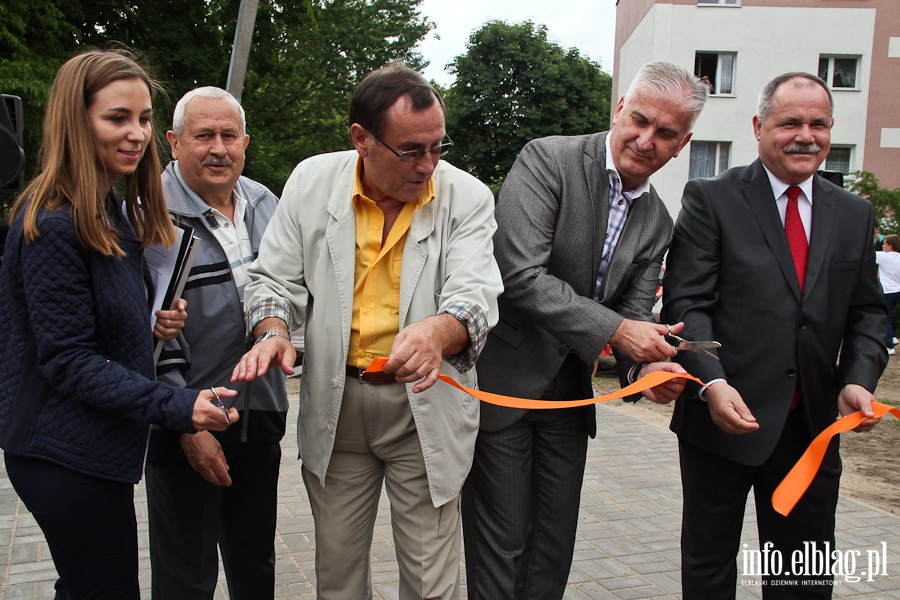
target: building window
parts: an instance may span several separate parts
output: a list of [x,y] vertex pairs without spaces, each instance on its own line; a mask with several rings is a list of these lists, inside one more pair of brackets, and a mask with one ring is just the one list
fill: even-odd
[[740,6],[740,0],[697,0],[697,5],[709,5],[732,6]]
[[728,169],[731,143],[727,142],[714,142],[692,141],[690,149],[690,164],[689,179],[694,179],[700,177],[712,177]]
[[824,166],[825,170],[839,172],[847,176],[851,170],[851,147],[840,147],[832,146]]
[[697,52],[695,56],[695,65],[694,74],[707,82],[710,95],[733,95],[733,80],[735,57],[735,53]]
[[820,56],[818,68],[818,76],[822,79],[833,89],[853,89],[857,88],[857,76],[858,58]]

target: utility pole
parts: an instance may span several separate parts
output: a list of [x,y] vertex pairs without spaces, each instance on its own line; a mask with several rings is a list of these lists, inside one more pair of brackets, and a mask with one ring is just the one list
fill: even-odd
[[260,0],[241,0],[226,87],[231,94],[240,101],[245,79],[251,43],[259,1]]

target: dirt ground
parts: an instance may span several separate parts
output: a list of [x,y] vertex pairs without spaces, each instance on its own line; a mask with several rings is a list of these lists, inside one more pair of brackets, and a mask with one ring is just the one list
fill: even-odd
[[[859,434],[851,432],[842,434],[841,451],[844,468],[841,484],[841,496],[860,500],[894,514],[900,513],[900,439],[900,422],[889,413],[871,432]],[[609,401],[606,405],[653,423],[668,426],[674,404],[666,405],[657,405],[645,400],[633,405],[626,405],[621,401]],[[875,391],[876,399],[887,404],[900,405],[900,354],[892,357]],[[618,388],[618,381],[613,375],[599,373],[594,383],[598,393],[608,393]],[[601,365],[600,369],[613,367],[613,364]]]

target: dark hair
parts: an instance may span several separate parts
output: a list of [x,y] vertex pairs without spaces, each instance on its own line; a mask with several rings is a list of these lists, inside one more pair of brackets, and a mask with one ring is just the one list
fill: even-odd
[[884,237],[883,243],[891,246],[892,250],[896,252],[900,252],[900,236],[894,234],[890,234]]
[[438,103],[445,114],[446,108],[443,99],[430,83],[426,81],[422,75],[401,63],[392,63],[365,76],[354,92],[350,105],[349,116],[350,125],[357,123],[376,136],[382,135],[387,112],[399,98],[406,96],[410,98],[414,110],[419,111],[424,110]]

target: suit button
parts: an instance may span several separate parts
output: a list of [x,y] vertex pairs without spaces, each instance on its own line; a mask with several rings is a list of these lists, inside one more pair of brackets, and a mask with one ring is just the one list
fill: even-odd
[[789,377],[793,377],[796,376],[797,372],[796,369],[790,369],[786,372]]
[[558,350],[560,356],[564,356],[568,354],[568,349],[564,346],[560,346]]
[[799,328],[800,328],[801,331],[806,329],[807,327],[807,325],[805,323],[801,323]]

